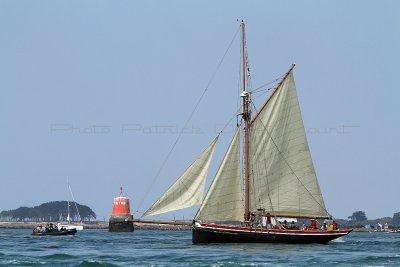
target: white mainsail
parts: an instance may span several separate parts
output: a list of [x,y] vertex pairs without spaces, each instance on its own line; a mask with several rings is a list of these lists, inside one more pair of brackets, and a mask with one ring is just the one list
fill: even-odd
[[258,113],[251,124],[250,131],[250,210],[263,209],[274,214],[292,216],[328,216],[323,200],[310,153],[298,101],[294,79],[291,71],[288,76],[274,94]]
[[243,221],[244,207],[243,209],[240,163],[240,132],[238,128],[229,147],[205,198],[197,214],[195,219],[205,221]]
[[204,196],[205,182],[211,161],[218,138],[218,135],[211,143],[189,167],[161,197],[145,212],[143,216],[150,216],[168,212],[185,208],[191,207],[195,205],[200,205]]

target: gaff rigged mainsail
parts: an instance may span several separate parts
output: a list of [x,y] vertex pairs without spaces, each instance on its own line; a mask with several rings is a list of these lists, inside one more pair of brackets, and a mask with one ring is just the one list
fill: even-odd
[[201,204],[204,194],[205,186],[205,182],[218,138],[218,135],[205,150],[201,154],[185,171],[165,193],[145,212],[143,216],[150,216],[164,213],[172,211],[190,207]]
[[250,188],[250,210],[261,208],[279,215],[306,217],[324,217],[328,216],[317,179],[310,152],[300,111],[293,75],[291,71],[286,78],[252,121],[250,129],[250,167],[251,171]]

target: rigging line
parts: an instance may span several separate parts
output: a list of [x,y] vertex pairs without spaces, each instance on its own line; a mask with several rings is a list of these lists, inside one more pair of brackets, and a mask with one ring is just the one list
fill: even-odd
[[[186,128],[189,122],[192,118],[207,91],[208,91],[209,87],[214,79],[216,75],[226,56],[238,34],[241,27],[239,26],[235,33],[224,54],[220,60],[215,70],[205,88],[203,92],[197,102],[194,108],[184,125],[184,128]],[[138,209],[140,208],[143,203],[144,199],[148,194],[151,188],[154,186],[155,182],[158,178],[171,155],[174,149],[182,136],[183,132],[184,131],[180,131],[177,138],[176,139],[166,157],[162,163],[155,176],[153,179],[151,184],[146,191],[146,192],[139,205],[138,204]]]
[[284,77],[279,77],[271,81],[256,88],[251,91],[250,92],[250,93],[255,92],[260,89],[264,88],[266,86],[276,82],[282,79]]
[[[207,191],[201,202],[200,206],[196,213],[194,217],[194,219],[196,219],[200,211],[200,210],[203,206],[203,204],[211,189],[216,180],[217,179],[215,179],[221,167],[221,165],[225,157],[228,152],[229,151],[227,150],[219,167],[216,173],[213,177],[214,177],[211,182],[210,186],[209,186]],[[229,150],[230,145],[232,144],[233,140],[232,140],[228,148]],[[230,121],[226,124],[228,125],[233,118],[233,116]],[[220,134],[223,132],[221,131],[219,134]]]
[[[237,97],[237,110],[239,110],[241,106],[241,96],[240,98],[241,90],[241,67],[242,61],[241,56],[242,58],[241,51],[241,47],[238,48],[240,49],[239,52],[240,56],[239,57],[239,62],[238,75],[238,79],[237,90],[238,88]],[[236,121],[237,123],[237,127],[239,124],[238,115]]]
[[[217,141],[219,137],[219,135],[218,135],[213,139],[212,143],[204,150],[202,152],[200,155],[204,155],[202,154],[209,149],[211,144],[212,144],[213,142],[215,147]],[[149,207],[145,213],[149,211],[154,207],[156,207],[157,204],[161,202],[162,204],[162,198],[161,196],[154,204]],[[197,157],[186,169],[184,172],[184,173],[190,169],[196,162],[198,159]],[[165,192],[168,192],[178,181],[182,176],[179,176],[175,181]],[[142,218],[144,214],[140,217]]]
[[[266,174],[267,178],[266,176],[268,192],[268,197],[270,204],[271,210],[274,216],[276,217],[276,215],[272,201],[271,195],[270,192],[270,182],[267,175]],[[263,153],[264,161],[264,165],[266,171],[267,169],[267,164],[266,153]],[[266,146],[266,140],[264,140],[264,150]],[[278,203],[279,205],[279,202]]]
[[[231,116],[231,117],[227,122],[222,129],[218,134],[216,138],[220,136],[229,125],[235,117],[239,116],[238,115],[237,113],[239,112],[241,108],[238,108],[238,109],[235,114]],[[190,189],[186,186],[187,185],[183,183],[183,181],[180,183],[188,190],[186,191],[190,191],[187,189]],[[203,198],[201,202],[205,201],[204,200],[204,198]],[[198,210],[195,216],[196,217],[198,212]],[[151,205],[150,209],[152,207]]]
[[[192,192],[193,196],[196,192],[194,192],[188,189],[190,188],[183,182],[185,181],[180,181],[180,184],[184,186],[187,192]],[[203,202],[203,199],[201,199],[199,200],[196,196],[196,201],[199,202]],[[205,179],[207,178],[209,169],[207,170],[207,174],[205,178]],[[220,134],[221,133],[219,133],[216,138],[219,138]],[[204,187],[205,189],[205,184]],[[182,203],[182,198],[181,201]],[[214,150],[215,152],[215,149]]]
[[[251,164],[250,171],[251,169],[251,174],[250,178],[252,182],[251,185],[251,187],[254,193],[256,191],[254,185],[254,171],[253,164],[251,161],[250,166]],[[250,102],[251,104],[251,105],[256,112],[257,114],[257,109],[253,101],[253,97]],[[257,203],[256,196],[257,195],[253,194],[253,203]],[[249,147],[251,156],[254,156],[253,150],[251,146]],[[251,131],[252,130],[252,128],[248,129]],[[251,132],[250,131],[250,136],[251,134]],[[256,206],[255,204],[254,206]]]
[[274,87],[267,87],[269,88],[262,89],[255,91],[250,92],[250,94],[254,95],[257,94],[264,94],[266,92],[274,89]]
[[254,102],[251,102],[251,103],[253,107],[257,114],[258,110],[256,106],[255,106]]
[[[269,184],[269,180],[267,179],[268,197],[270,204],[271,210],[270,210],[273,216],[276,218],[276,214],[273,205],[272,200],[269,189],[270,188]],[[252,176],[253,184],[253,191],[255,191],[254,182],[254,168],[256,168],[252,163],[252,170],[253,178]],[[265,166],[265,170],[267,169],[266,162],[266,157],[265,153],[263,153]],[[252,104],[253,106],[256,111],[257,111],[257,109],[253,102]],[[256,203],[256,198],[254,193],[254,203]],[[265,140],[264,142],[264,148],[265,146]],[[258,204],[260,204],[259,202]],[[254,154],[253,155],[254,157]]]
[[244,41],[245,55],[245,63],[246,75],[246,79],[247,91],[251,91],[249,90],[247,90],[252,88],[252,83],[250,69],[249,57],[248,56],[247,44],[246,37]]
[[[233,115],[231,117],[227,122],[222,129],[218,134],[219,136],[224,131],[235,117],[237,118],[240,114],[237,113],[240,112],[241,108],[240,106],[236,111],[237,112]],[[237,126],[238,128],[238,125]]]
[[262,120],[260,118],[260,121],[266,132],[267,132],[270,139],[274,145],[277,150],[279,154],[282,158],[293,174],[300,183],[306,190],[316,203],[326,212],[330,215],[326,208],[319,203],[314,196],[304,184],[297,175],[294,171],[285,157],[277,145],[275,141],[272,137],[266,126]]
[[[219,138],[219,137],[230,124],[235,117],[239,116],[238,113],[239,112],[241,108],[239,108],[234,115],[232,115],[230,119],[227,122],[222,129],[214,139]],[[145,213],[153,207],[159,201],[156,201],[147,211],[143,212],[137,210],[133,213],[137,214],[142,213],[142,216],[139,218],[142,218],[144,213]],[[189,188],[182,182],[181,183],[187,190],[187,192]],[[192,164],[188,167],[189,169],[191,165],[192,167],[193,162]],[[204,198],[201,200],[204,201]],[[169,187],[167,190],[168,191]],[[197,217],[197,212],[196,215]],[[154,216],[156,215],[151,215]],[[166,218],[165,216],[164,218]]]

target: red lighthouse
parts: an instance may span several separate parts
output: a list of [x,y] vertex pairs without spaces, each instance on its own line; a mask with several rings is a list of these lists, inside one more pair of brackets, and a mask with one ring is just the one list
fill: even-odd
[[123,195],[123,189],[124,188],[120,187],[120,196],[114,198],[112,213],[111,217],[109,221],[109,231],[112,232],[133,232],[134,230],[133,223],[131,222],[127,222],[128,219],[132,219],[133,218],[130,212],[130,205],[129,198],[124,196]]

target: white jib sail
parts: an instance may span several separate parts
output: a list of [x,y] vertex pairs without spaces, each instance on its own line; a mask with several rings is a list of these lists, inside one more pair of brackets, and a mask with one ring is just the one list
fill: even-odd
[[145,213],[143,216],[150,216],[164,213],[185,208],[191,207],[195,205],[200,205],[204,196],[205,182],[218,137],[216,137],[212,142],[202,153],[175,182]]
[[241,175],[240,168],[240,132],[238,128],[231,143],[219,168],[207,194],[196,216],[196,220],[209,221],[243,221],[244,217],[243,218],[244,211],[242,197]]
[[296,216],[328,216],[323,200],[310,153],[299,105],[293,76],[291,72],[283,83],[255,118],[250,127],[250,175],[250,210],[261,208],[272,211],[276,214]]

